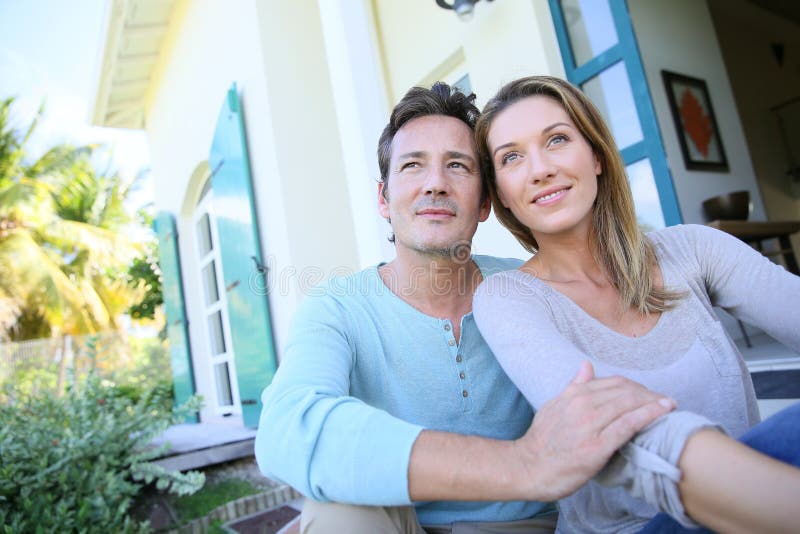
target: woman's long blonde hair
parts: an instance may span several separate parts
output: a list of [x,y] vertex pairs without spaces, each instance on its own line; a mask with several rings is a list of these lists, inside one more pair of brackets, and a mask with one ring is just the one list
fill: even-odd
[[598,178],[598,191],[593,210],[593,234],[590,238],[594,256],[611,283],[619,293],[624,309],[633,306],[642,313],[661,312],[674,306],[674,302],[683,294],[656,287],[653,281],[654,270],[657,264],[653,246],[640,229],[637,222],[632,195],[625,171],[625,167],[609,129],[596,107],[579,89],[564,80],[547,76],[531,76],[508,83],[487,103],[477,123],[475,132],[482,171],[497,218],[529,252],[536,253],[538,245],[529,228],[519,221],[500,201],[488,138],[491,123],[502,111],[519,100],[533,96],[542,96],[550,98],[562,106],[589,144],[602,165],[602,171]]

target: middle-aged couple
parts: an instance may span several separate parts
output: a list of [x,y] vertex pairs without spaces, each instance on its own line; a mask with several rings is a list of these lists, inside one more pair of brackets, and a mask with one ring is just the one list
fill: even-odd
[[[607,126],[592,103],[572,85],[556,78],[535,76],[508,83],[489,102],[481,115],[469,97],[443,84],[411,89],[395,108],[377,146],[381,176],[377,197],[380,212],[391,224],[397,256],[391,261],[330,282],[299,306],[279,370],[263,396],[264,407],[256,440],[256,454],[262,472],[292,485],[305,495],[301,532],[371,533],[394,532],[677,532],[701,525],[723,532],[796,532],[800,525],[800,468],[800,409],[800,404],[760,423],[752,383],[740,355],[711,310],[716,304],[800,351],[800,280],[736,239],[704,226],[685,225],[643,234],[638,227],[623,163]],[[491,204],[499,219],[534,256],[526,262],[468,254],[477,225],[488,217]]]

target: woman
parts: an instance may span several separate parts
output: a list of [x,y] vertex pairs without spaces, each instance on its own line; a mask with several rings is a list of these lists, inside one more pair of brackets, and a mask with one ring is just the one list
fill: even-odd
[[[676,400],[680,409],[645,429],[609,463],[597,478],[560,503],[560,532],[629,532],[666,527],[667,517],[652,519],[661,508],[688,527],[696,521],[721,531],[764,532],[797,529],[800,524],[800,471],[763,455],[725,436],[720,429],[737,438],[758,422],[758,411],[751,380],[740,355],[713,313],[712,305],[720,306],[800,351],[800,319],[795,309],[800,299],[800,280],[729,235],[701,226],[678,226],[644,235],[638,228],[623,163],[600,113],[580,91],[565,81],[548,77],[531,77],[508,83],[486,106],[476,128],[477,145],[497,217],[534,256],[519,269],[487,278],[475,294],[474,313],[478,325],[504,369],[537,410],[561,391],[584,359],[594,364],[597,375],[624,375]],[[799,409],[768,423],[771,433],[790,432],[788,450],[769,451],[784,460],[797,462]]]

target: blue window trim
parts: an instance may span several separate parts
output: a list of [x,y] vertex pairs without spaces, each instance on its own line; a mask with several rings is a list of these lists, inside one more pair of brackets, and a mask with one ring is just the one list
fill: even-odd
[[624,62],[631,87],[644,138],[643,140],[621,150],[621,154],[626,166],[645,158],[650,160],[665,222],[669,226],[682,223],[682,218],[668,165],[658,124],[627,6],[626,0],[608,0],[618,37],[618,43],[581,65],[576,67],[575,57],[570,43],[565,21],[559,0],[548,0],[567,77],[570,82],[578,86],[620,61]]

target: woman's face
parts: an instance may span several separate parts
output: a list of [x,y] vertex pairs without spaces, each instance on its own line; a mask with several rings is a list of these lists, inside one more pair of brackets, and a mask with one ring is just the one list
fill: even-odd
[[514,103],[497,115],[488,131],[488,143],[496,176],[499,197],[503,205],[512,211],[517,219],[530,229],[538,242],[543,236],[589,230],[592,218],[592,208],[597,195],[597,177],[601,171],[601,165],[588,143],[561,105],[553,99],[543,96],[531,96]]

